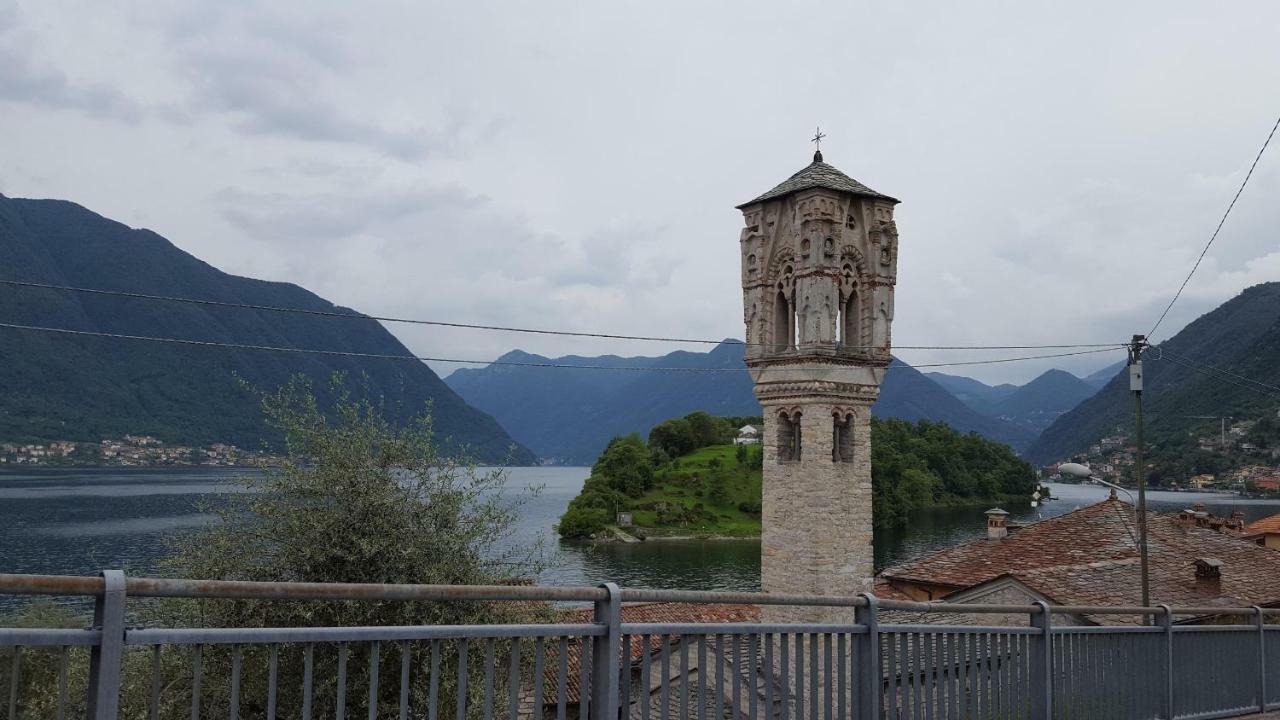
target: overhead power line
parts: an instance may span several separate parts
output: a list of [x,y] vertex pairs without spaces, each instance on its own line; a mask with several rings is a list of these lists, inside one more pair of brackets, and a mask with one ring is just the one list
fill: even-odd
[[[362,320],[478,330],[589,338],[700,344],[763,345],[728,339],[685,338],[529,328],[383,316],[325,310],[244,303],[69,286],[0,278],[0,285],[158,301],[248,310],[288,313],[353,320]],[[1111,348],[1120,343],[1088,343],[1084,344],[1023,345],[934,345],[895,346],[900,350],[1019,350],[1044,349]],[[876,349],[871,346],[843,346],[848,349]]]
[[1188,363],[1199,365],[1209,370],[1258,386],[1262,388],[1280,393],[1280,386],[1273,385],[1259,381],[1237,373],[1206,363],[1160,349],[1161,355],[1168,355]]
[[1254,159],[1247,173],[1232,199],[1214,231],[1205,245],[1196,261],[1179,288],[1151,329],[1147,334],[1148,338],[1152,337],[1155,332],[1179,298],[1206,255],[1209,249],[1216,239],[1239,198],[1247,185],[1263,154],[1280,126],[1280,116],[1276,121]]
[[1230,376],[1215,372],[1205,367],[1201,367],[1197,364],[1185,361],[1171,354],[1166,353],[1164,357],[1156,356],[1157,360],[1168,361],[1212,378],[1251,392],[1258,393],[1273,398],[1280,398],[1280,395],[1256,386],[1246,384],[1237,380]]
[[[65,335],[163,343],[200,347],[279,352],[373,359],[501,366],[601,370],[676,372],[741,372],[745,367],[708,368],[659,366],[604,366],[547,362],[509,361],[496,360],[492,361],[332,350],[288,347],[149,336],[4,323],[0,323],[0,328]],[[1121,346],[1062,353],[970,361],[912,365],[913,369],[926,368],[994,364],[1082,355],[1119,350]],[[809,371],[797,367],[797,371]],[[776,368],[784,371],[788,368]]]

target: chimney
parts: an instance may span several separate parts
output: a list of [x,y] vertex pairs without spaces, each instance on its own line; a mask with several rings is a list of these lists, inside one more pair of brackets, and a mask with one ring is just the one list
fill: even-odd
[[1238,534],[1243,532],[1245,525],[1245,514],[1239,510],[1232,513],[1231,517],[1226,526],[1229,532],[1233,534]]
[[988,540],[1000,540],[1008,536],[1007,519],[1009,513],[999,508],[994,508],[985,512],[987,519],[987,534]]
[[1195,561],[1196,580],[1201,581],[1219,581],[1221,577],[1221,569],[1223,565],[1221,560],[1214,558],[1198,558]]

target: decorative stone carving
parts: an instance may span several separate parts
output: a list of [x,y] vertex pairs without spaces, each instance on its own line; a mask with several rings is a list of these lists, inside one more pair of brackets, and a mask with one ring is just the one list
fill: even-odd
[[[747,229],[742,233],[744,313],[747,335],[760,345],[748,349],[747,362],[755,380],[755,394],[765,409],[762,580],[765,591],[851,595],[869,588],[873,564],[871,541],[870,412],[889,362],[892,294],[896,271],[897,231],[893,221],[893,200],[866,188],[825,163],[816,162],[782,185],[742,208]],[[770,607],[764,611],[769,620],[821,622],[847,618],[842,611]]]

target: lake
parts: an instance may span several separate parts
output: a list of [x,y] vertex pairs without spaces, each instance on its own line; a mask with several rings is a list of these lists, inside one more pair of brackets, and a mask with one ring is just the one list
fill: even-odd
[[[215,519],[205,509],[231,493],[242,492],[233,479],[242,472],[234,469],[99,469],[0,471],[0,573],[96,574],[102,568],[121,568],[134,575],[157,575],[169,541],[178,533],[188,532]],[[520,522],[511,541],[523,543],[544,542],[548,567],[539,575],[539,583],[557,585],[594,585],[608,580],[632,587],[754,591],[759,589],[759,541],[752,540],[670,541],[629,544],[585,545],[559,542],[551,528],[588,475],[588,467],[511,468],[507,493],[524,501]],[[907,526],[875,533],[877,568],[985,535],[985,507],[934,509],[915,513]],[[1260,501],[1222,495],[1150,492],[1147,499],[1152,510],[1167,512],[1202,502],[1216,514],[1227,515],[1238,509],[1250,520],[1280,512],[1280,501]],[[1012,520],[1028,521],[1055,516],[1103,499],[1108,490],[1096,486],[1054,485],[1055,499],[1038,508],[1008,506]],[[539,494],[529,497],[530,488],[542,487]]]

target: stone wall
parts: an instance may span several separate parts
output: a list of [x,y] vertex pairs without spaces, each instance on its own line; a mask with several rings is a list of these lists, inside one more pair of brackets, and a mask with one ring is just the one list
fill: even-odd
[[[852,595],[869,590],[873,571],[872,530],[872,497],[870,455],[870,406],[835,405],[828,398],[765,406],[762,556],[762,584],[765,592]],[[852,621],[852,609],[772,606],[763,609],[766,622],[803,622]],[[801,414],[801,456],[799,461],[780,461],[778,449],[778,413],[798,410]],[[833,462],[832,453],[835,412],[853,410],[854,455],[852,462]]]

